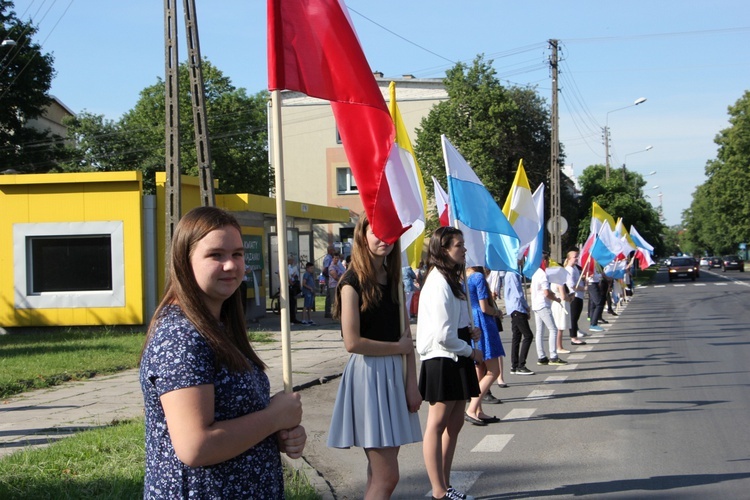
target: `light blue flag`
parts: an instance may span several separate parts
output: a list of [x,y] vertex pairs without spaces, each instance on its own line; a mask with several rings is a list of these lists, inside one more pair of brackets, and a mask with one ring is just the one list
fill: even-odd
[[605,275],[614,279],[623,279],[625,275],[625,271],[627,264],[627,260],[623,259],[611,262],[606,266],[604,267],[603,271]]
[[597,235],[596,239],[592,246],[590,254],[592,258],[594,258],[597,263],[603,267],[604,267],[615,259],[616,254],[610,250],[600,237]]
[[544,218],[544,184],[540,184],[537,188],[532,197],[534,202],[538,217],[541,222],[537,236],[530,244],[528,250],[528,254],[524,263],[523,273],[529,280],[539,268],[542,262],[542,255],[545,229],[543,224]]
[[649,253],[653,253],[654,248],[644,239],[643,239],[634,226],[631,225],[630,231],[630,235],[636,246],[643,249],[648,250]]
[[475,265],[483,265],[493,270],[518,270],[517,261],[517,254],[520,243],[517,235],[498,205],[468,164],[446,137],[441,135],[450,199],[451,217],[460,222],[468,229],[484,232],[485,263],[471,263]]

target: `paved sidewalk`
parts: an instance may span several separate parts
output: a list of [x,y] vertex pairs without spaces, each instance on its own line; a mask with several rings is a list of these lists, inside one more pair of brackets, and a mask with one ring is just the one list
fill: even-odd
[[[112,375],[97,377],[87,381],[66,383],[57,387],[29,392],[0,402],[0,457],[29,446],[43,446],[79,431],[105,426],[116,420],[132,418],[143,414],[143,401],[138,378],[138,369]],[[319,325],[314,326],[292,325],[292,380],[297,390],[302,390],[304,415],[303,426],[308,418],[323,418],[326,411],[330,420],[330,408],[318,408],[315,399],[306,397],[305,389],[336,378],[340,375],[349,357],[344,349],[339,324],[330,319],[323,319],[323,312],[316,312],[313,318]],[[258,323],[249,325],[251,329],[273,333],[279,341],[254,345],[262,360],[266,363],[273,393],[283,390],[281,345],[279,316],[270,314]],[[290,461],[294,466],[306,471],[320,493],[331,499],[330,488],[303,460]]]

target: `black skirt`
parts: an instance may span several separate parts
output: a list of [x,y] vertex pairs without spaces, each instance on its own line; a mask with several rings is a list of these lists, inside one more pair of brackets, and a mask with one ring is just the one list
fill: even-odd
[[[422,361],[419,379],[419,390],[424,400],[430,403],[450,401],[465,401],[480,394],[480,390],[473,360],[468,357],[459,357],[457,362],[449,358],[439,357]],[[470,345],[470,336],[468,328],[462,328],[457,331],[459,337]]]

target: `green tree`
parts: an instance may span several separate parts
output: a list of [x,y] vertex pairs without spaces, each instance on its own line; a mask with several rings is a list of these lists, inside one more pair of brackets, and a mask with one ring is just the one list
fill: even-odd
[[0,170],[10,169],[25,173],[39,173],[57,169],[57,161],[63,157],[64,151],[63,138],[46,131],[38,131],[26,126],[27,121],[40,117],[51,100],[48,93],[54,73],[52,54],[42,53],[40,45],[33,41],[38,29],[32,22],[19,19],[13,9],[14,3],[8,0],[0,0],[0,41],[8,41],[0,50]]
[[683,211],[682,218],[685,229],[685,240],[689,242],[696,250],[700,254],[714,255],[721,254],[722,250],[713,236],[717,230],[715,221],[713,219],[714,215],[710,197],[710,180],[699,186],[693,194],[693,199],[689,208]]
[[[415,142],[415,153],[426,179],[435,176],[445,187],[446,173],[442,153],[440,135],[445,134],[471,166],[498,203],[503,206],[521,158],[533,191],[543,181],[547,186],[547,200],[549,200],[549,173],[551,144],[550,115],[545,101],[533,88],[506,87],[502,86],[491,63],[479,55],[470,66],[460,63],[448,70],[444,81],[449,99],[436,105],[421,122]],[[561,189],[561,210],[574,231],[566,234],[574,234],[577,223],[577,203],[571,194]],[[432,183],[427,183],[428,191],[432,191]]]
[[612,175],[606,181],[606,167],[602,165],[593,165],[586,168],[578,179],[581,187],[580,210],[580,226],[578,232],[578,241],[584,241],[588,236],[590,231],[591,211],[594,201],[598,204],[616,220],[621,217],[627,229],[634,225],[641,236],[654,246],[654,255],[664,255],[665,249],[662,236],[664,228],[659,219],[659,214],[645,198],[641,188],[647,184],[640,174],[623,169],[621,175]]
[[661,255],[667,256],[676,255],[680,253],[687,253],[682,247],[685,232],[681,225],[676,225],[674,226],[664,227],[663,237],[664,251]]
[[[206,111],[214,177],[219,181],[218,193],[247,193],[267,195],[271,185],[267,154],[266,91],[248,97],[244,89],[237,89],[231,83],[230,79],[205,59],[203,65]],[[142,90],[138,102],[116,122],[107,120],[103,116],[83,113],[69,123],[69,129],[77,141],[75,159],[68,164],[68,169],[113,171],[137,169],[143,171],[145,192],[153,192],[156,172],[165,169],[165,85],[160,77],[156,83]],[[180,150],[182,171],[186,174],[198,175],[188,69],[187,62],[180,65]]]
[[720,254],[736,252],[739,243],[750,241],[750,155],[750,90],[746,92],[734,105],[729,107],[730,127],[720,131],[714,140],[718,147],[717,158],[706,163],[707,181],[695,191],[690,209],[683,214],[683,221],[688,229],[687,236],[694,245],[710,249],[712,253]]

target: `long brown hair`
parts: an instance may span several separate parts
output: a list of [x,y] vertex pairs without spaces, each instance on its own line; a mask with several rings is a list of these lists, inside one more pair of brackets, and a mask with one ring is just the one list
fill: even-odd
[[[377,270],[374,265],[367,241],[367,229],[371,223],[364,212],[360,217],[355,227],[351,258],[351,262],[345,274],[354,273],[359,283],[362,306],[361,310],[364,311],[378,304],[382,299],[382,292],[377,280]],[[391,297],[397,304],[401,270],[400,263],[401,255],[399,242],[395,241],[392,251],[385,257],[385,264],[387,275],[387,283],[391,288]],[[342,280],[340,280],[336,290],[336,298],[334,306],[334,317],[339,318],[341,312],[340,297]]]
[[214,318],[202,298],[202,294],[195,277],[191,263],[191,258],[198,242],[212,231],[231,226],[241,233],[241,227],[235,218],[225,211],[214,207],[199,207],[190,211],[182,217],[175,229],[172,241],[164,296],[157,308],[150,323],[144,349],[150,340],[164,308],[171,304],[179,305],[183,313],[213,350],[218,364],[224,365],[233,371],[239,371],[253,369],[248,359],[262,368],[266,368],[249,343],[239,289],[222,303],[219,322]]
[[461,299],[465,299],[465,294],[461,285],[461,281],[464,271],[464,265],[455,263],[448,255],[448,249],[454,239],[458,236],[463,236],[463,232],[458,229],[450,226],[443,226],[435,230],[432,235],[429,243],[428,252],[428,266],[427,275],[435,269],[442,274],[448,283],[455,297]]

